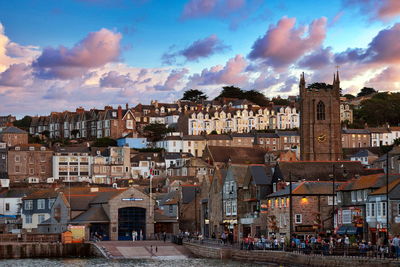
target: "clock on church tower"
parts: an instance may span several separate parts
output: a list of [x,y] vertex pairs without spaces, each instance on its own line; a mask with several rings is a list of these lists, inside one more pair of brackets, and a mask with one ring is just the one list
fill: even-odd
[[301,160],[310,161],[334,161],[342,159],[341,125],[340,122],[340,88],[339,71],[334,76],[332,87],[320,88],[306,88],[304,73],[301,75],[299,84],[300,92],[300,151]]

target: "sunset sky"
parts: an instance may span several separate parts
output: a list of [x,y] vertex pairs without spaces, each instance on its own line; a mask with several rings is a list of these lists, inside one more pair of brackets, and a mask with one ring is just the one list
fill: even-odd
[[106,105],[149,103],[152,98],[161,101],[174,101],[182,96],[184,90],[194,88],[202,90],[211,97],[215,97],[222,86],[233,85],[246,89],[254,89],[262,92],[267,96],[280,96],[296,95],[299,74],[304,70],[307,82],[332,82],[334,72],[339,65],[343,91],[354,94],[365,85],[381,91],[396,91],[400,89],[400,0],[339,0],[335,1],[295,0],[173,0],[19,0],[15,1],[0,1],[0,115],[14,114],[18,116],[47,114],[52,111],[73,110],[78,106],[102,108]]

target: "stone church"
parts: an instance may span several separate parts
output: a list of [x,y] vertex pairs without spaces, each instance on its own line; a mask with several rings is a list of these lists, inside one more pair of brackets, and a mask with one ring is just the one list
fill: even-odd
[[332,88],[317,89],[313,88],[306,88],[304,73],[301,76],[299,85],[300,93],[300,145],[301,151],[300,156],[302,161],[336,161],[342,159],[341,125],[340,118],[340,87],[339,72],[334,77]]

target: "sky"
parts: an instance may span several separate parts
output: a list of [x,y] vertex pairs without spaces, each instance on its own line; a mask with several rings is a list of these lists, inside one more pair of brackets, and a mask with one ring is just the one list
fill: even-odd
[[400,91],[400,0],[336,0],[326,1],[304,0],[173,0],[19,0],[15,1],[0,1],[0,115],[46,115],[53,111],[73,110],[80,105],[86,109],[129,104],[148,103],[152,100],[171,102],[180,98],[186,89],[200,89],[211,98],[216,96],[223,86],[232,85],[248,90],[255,89],[269,97],[294,95],[298,94],[298,82],[300,73],[305,71],[306,83],[319,82],[332,83],[334,72],[339,69],[342,89],[346,93],[356,94],[363,86],[373,87],[380,91]]

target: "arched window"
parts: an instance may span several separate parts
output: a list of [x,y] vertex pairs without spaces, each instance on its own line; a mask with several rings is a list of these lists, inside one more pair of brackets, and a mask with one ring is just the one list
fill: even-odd
[[319,101],[317,105],[317,120],[325,120],[325,106],[323,102],[321,101]]

